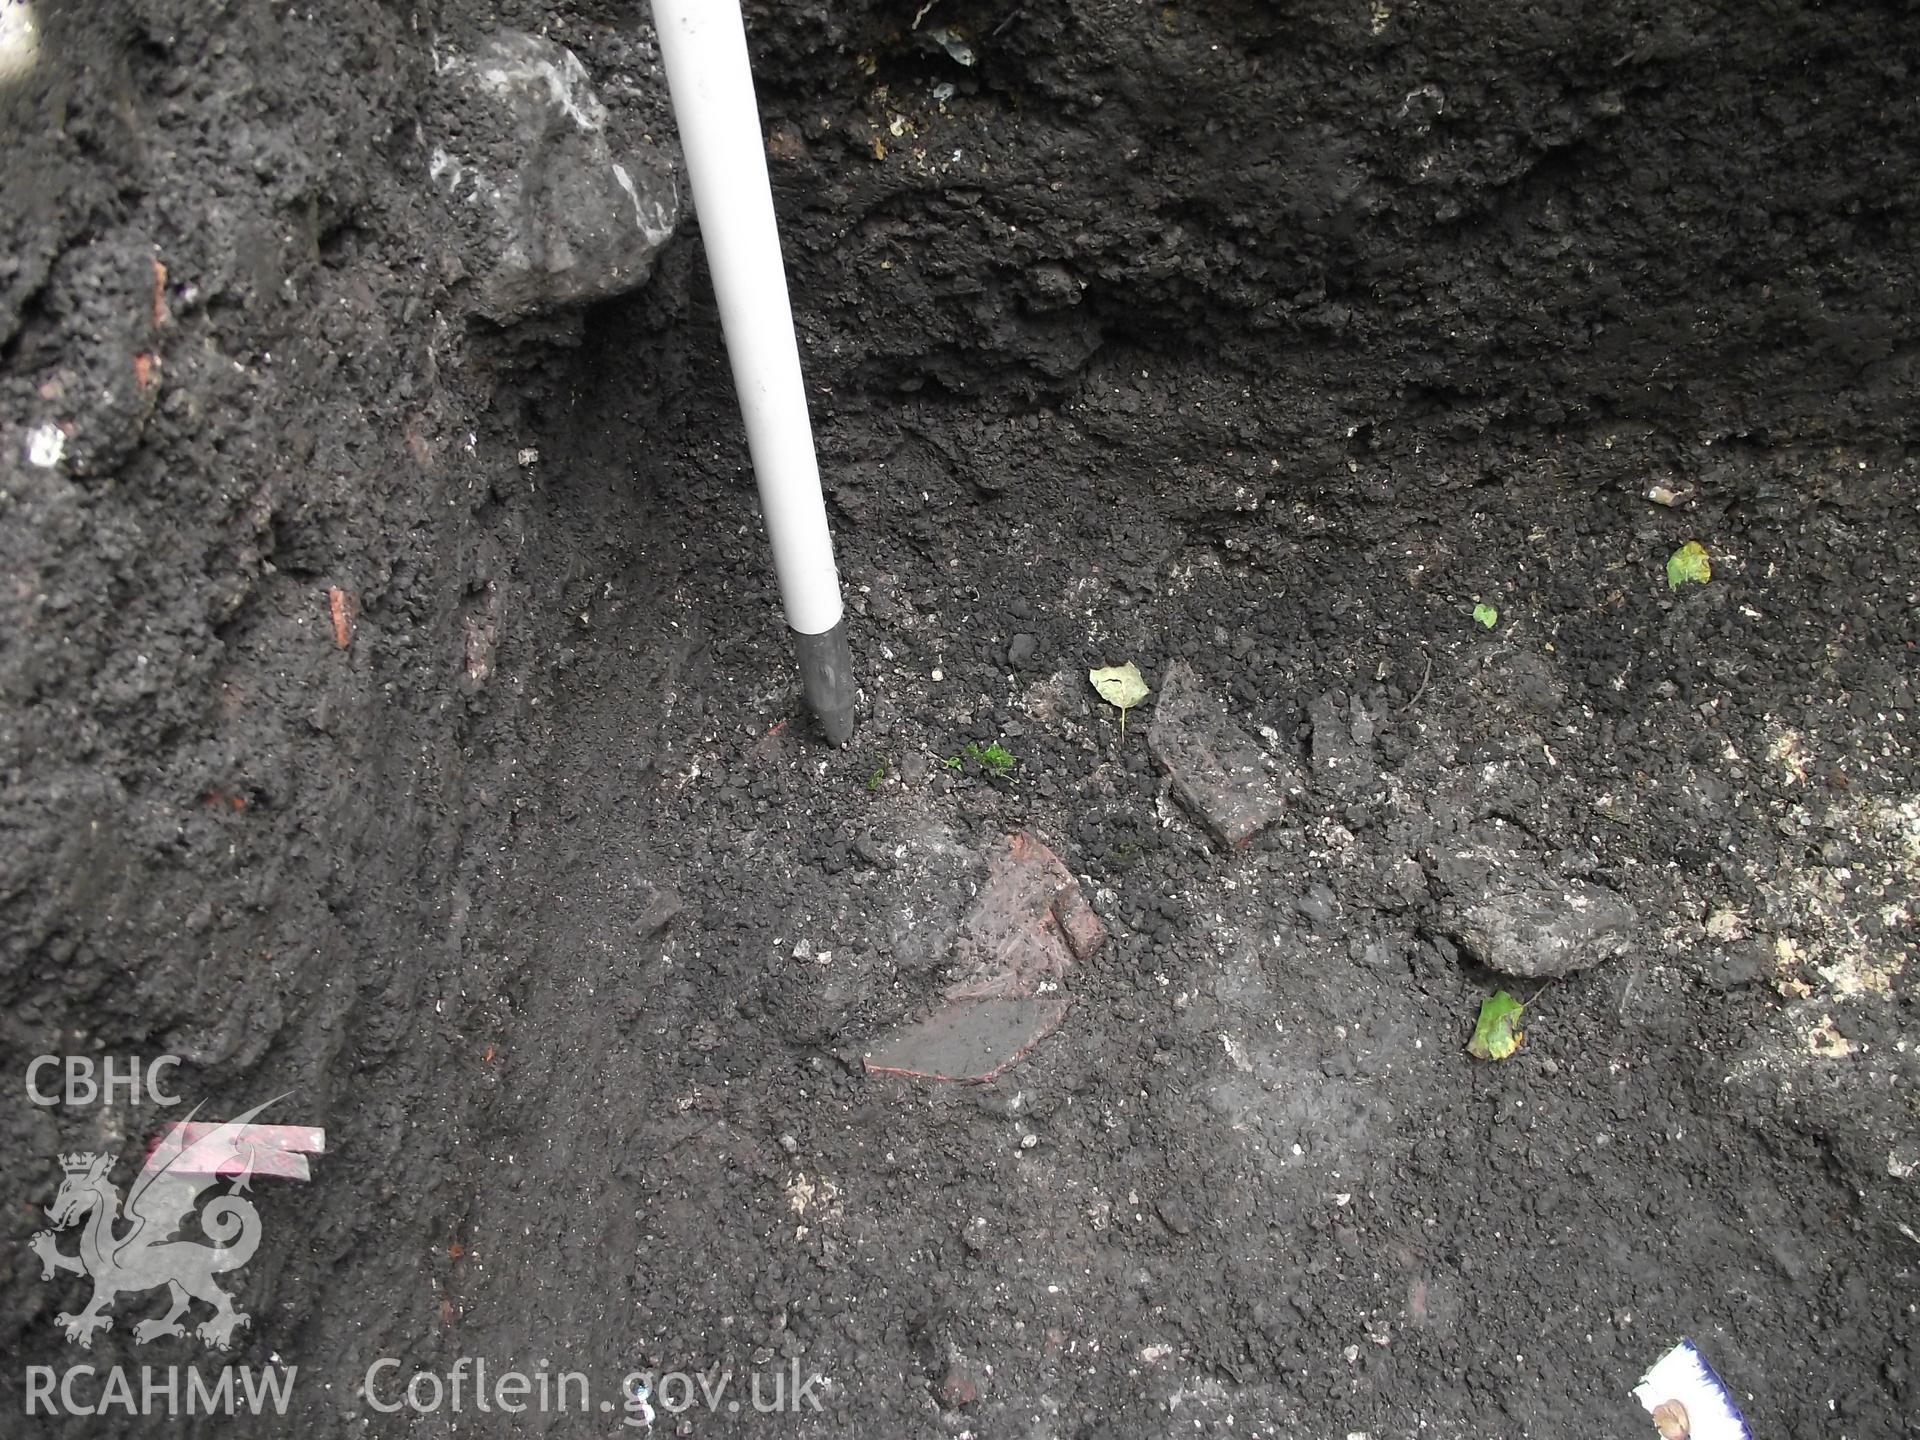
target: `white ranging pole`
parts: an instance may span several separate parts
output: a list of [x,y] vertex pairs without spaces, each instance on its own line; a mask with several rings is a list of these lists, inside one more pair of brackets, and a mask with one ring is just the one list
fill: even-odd
[[793,634],[807,698],[833,745],[843,744],[852,733],[855,692],[837,569],[821,490],[739,0],[653,0],[653,13],[743,418],[786,617]]

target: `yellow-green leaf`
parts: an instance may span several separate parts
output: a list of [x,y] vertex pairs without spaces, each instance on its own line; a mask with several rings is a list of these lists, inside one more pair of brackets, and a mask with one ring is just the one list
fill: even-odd
[[1708,551],[1695,539],[1680,547],[1667,561],[1666,572],[1670,588],[1677,590],[1688,582],[1705,583],[1711,579],[1712,571]]
[[1123,665],[1089,670],[1089,680],[1102,698],[1123,712],[1132,708],[1149,695],[1150,690],[1136,664],[1129,662]]
[[1473,610],[1473,618],[1484,628],[1493,629],[1498,620],[1499,613],[1496,607],[1486,602],[1477,602]]
[[1480,1059],[1499,1061],[1510,1057],[1524,1040],[1524,1034],[1516,1028],[1525,1009],[1525,1005],[1501,989],[1482,1002],[1473,1033],[1467,1045],[1468,1054]]

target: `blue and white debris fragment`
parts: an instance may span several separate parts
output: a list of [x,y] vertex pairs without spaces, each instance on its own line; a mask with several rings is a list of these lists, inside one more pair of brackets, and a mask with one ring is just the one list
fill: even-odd
[[1689,1339],[1684,1339],[1650,1368],[1632,1394],[1650,1414],[1663,1440],[1753,1440],[1751,1432],[1724,1383]]

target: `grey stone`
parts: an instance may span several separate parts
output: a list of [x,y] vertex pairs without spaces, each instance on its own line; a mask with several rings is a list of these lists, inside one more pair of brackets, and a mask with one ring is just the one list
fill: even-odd
[[1191,1211],[1180,1197],[1171,1195],[1158,1198],[1155,1207],[1156,1213],[1168,1230],[1177,1235],[1184,1236],[1191,1234],[1194,1228],[1194,1221]]
[[635,290],[650,275],[655,255],[671,236],[681,210],[672,168],[662,153],[646,145],[615,152],[607,131],[608,116],[578,58],[562,45],[521,32],[502,29],[467,54],[443,54],[436,59],[441,104],[429,135],[431,182],[453,205],[462,258],[476,281],[479,312],[502,323]]
[[1317,927],[1330,928],[1336,923],[1338,914],[1337,899],[1330,887],[1317,883],[1293,901],[1297,912]]
[[1731,991],[1759,982],[1771,974],[1774,964],[1773,947],[1762,937],[1751,937],[1730,947],[1709,965],[1706,976],[1708,984],[1718,991]]
[[684,909],[681,897],[670,887],[648,883],[646,887],[646,897],[635,928],[638,936],[643,939],[661,933]]
[[1375,902],[1382,910],[1402,910],[1423,902],[1429,897],[1425,873],[1415,860],[1408,856],[1399,858],[1386,868],[1383,884],[1377,893]]
[[1625,954],[1637,940],[1640,928],[1636,909],[1616,892],[1577,878],[1554,879],[1539,858],[1524,850],[1500,829],[1481,828],[1462,842],[1431,853],[1430,860],[1450,931],[1463,948],[1478,961],[1503,974],[1527,978],[1551,978],[1586,969]]
[[1149,750],[1170,776],[1175,794],[1223,843],[1239,849],[1281,815],[1283,806],[1279,788],[1262,751],[1205,690],[1191,666],[1176,660],[1165,673],[1148,736]]
[[1356,694],[1351,701],[1349,728],[1351,738],[1358,747],[1369,748],[1373,745],[1379,726],[1379,716],[1377,712],[1369,708],[1364,699]]
[[1401,959],[1399,950],[1388,940],[1381,938],[1374,938],[1366,940],[1357,959],[1371,969],[1384,970],[1394,967]]

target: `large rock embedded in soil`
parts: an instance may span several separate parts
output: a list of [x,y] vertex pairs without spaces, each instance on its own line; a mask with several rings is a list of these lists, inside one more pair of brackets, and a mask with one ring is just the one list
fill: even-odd
[[1431,854],[1428,863],[1442,897],[1444,920],[1453,936],[1474,959],[1503,974],[1527,978],[1553,978],[1589,968],[1625,954],[1636,940],[1640,926],[1635,908],[1616,893],[1579,878],[1555,878],[1541,861],[1499,832],[1479,831],[1464,841]]
[[478,310],[489,319],[503,323],[628,292],[644,283],[678,219],[679,203],[672,167],[663,154],[648,145],[616,154],[607,131],[608,115],[577,56],[560,44],[520,32],[500,30],[469,54],[444,55],[435,62],[443,96],[437,132],[431,135],[430,180],[455,206],[462,260],[478,282]]

